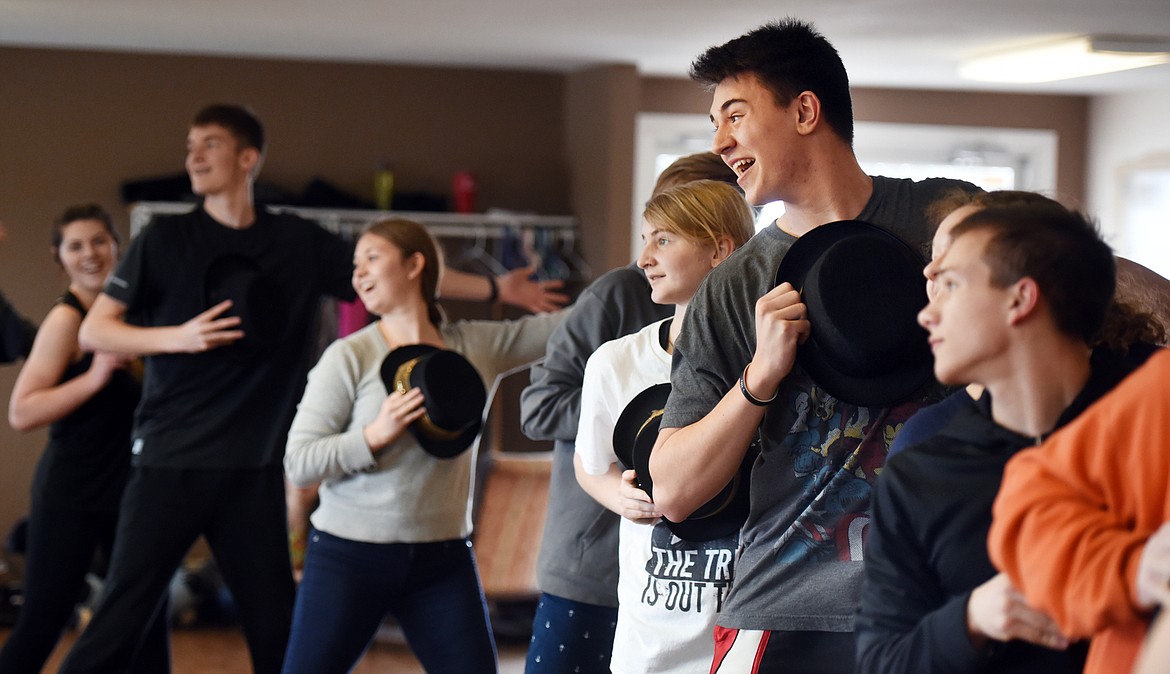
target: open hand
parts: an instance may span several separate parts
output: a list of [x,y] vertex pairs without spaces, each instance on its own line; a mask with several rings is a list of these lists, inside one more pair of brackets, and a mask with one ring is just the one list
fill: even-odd
[[536,270],[536,264],[513,270],[496,278],[500,301],[511,305],[520,307],[534,313],[545,313],[555,311],[567,305],[570,299],[568,295],[557,291],[563,288],[564,282],[559,280],[533,281],[530,277]]
[[233,305],[231,300],[224,300],[179,326],[180,343],[174,352],[199,353],[234,343],[244,336],[244,332],[234,328],[240,324],[241,318],[233,316],[218,318]]

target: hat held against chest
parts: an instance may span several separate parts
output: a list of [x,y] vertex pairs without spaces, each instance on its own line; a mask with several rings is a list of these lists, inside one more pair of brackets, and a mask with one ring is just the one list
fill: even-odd
[[278,284],[266,275],[255,260],[240,254],[225,254],[214,259],[204,272],[204,305],[209,308],[225,300],[232,300],[232,306],[219,317],[240,317],[239,329],[244,332],[244,338],[232,345],[234,349],[224,353],[235,353],[243,349],[251,352],[263,348],[271,348],[281,343],[287,333],[288,301]]
[[932,360],[926,333],[917,323],[917,314],[927,303],[922,256],[898,237],[870,223],[852,220],[823,224],[797,239],[783,259],[776,274],[776,285],[788,281],[799,291],[806,306],[811,329],[808,340],[798,348],[797,361],[815,383],[840,400],[863,406],[887,406],[904,400],[931,380]]
[[481,377],[469,361],[458,353],[428,345],[414,344],[393,349],[382,362],[381,376],[388,393],[405,393],[413,388],[420,388],[424,398],[425,414],[407,428],[423,449],[438,458],[453,458],[468,449],[481,430],[486,402],[486,392]]
[[[653,499],[653,483],[649,469],[650,456],[658,437],[661,419],[672,386],[668,383],[661,383],[648,388],[638,394],[626,405],[615,424],[613,436],[614,450],[624,468],[635,470],[637,486]],[[664,519],[666,525],[677,538],[695,542],[704,542],[732,535],[739,530],[748,515],[749,501],[750,467],[755,455],[749,451],[739,470],[722,490],[683,521],[675,522]]]

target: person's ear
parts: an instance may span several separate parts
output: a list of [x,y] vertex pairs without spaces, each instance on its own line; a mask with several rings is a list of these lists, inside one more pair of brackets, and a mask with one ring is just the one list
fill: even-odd
[[1008,315],[1009,325],[1015,326],[1034,314],[1040,303],[1040,291],[1037,282],[1031,277],[1024,277],[1012,284],[1010,289]]
[[712,257],[712,268],[724,261],[735,250],[735,244],[731,236],[723,235],[716,240]]
[[409,279],[414,280],[420,277],[426,265],[426,257],[420,252],[416,251],[408,256],[405,261],[407,268],[407,275]]
[[250,175],[254,175],[261,159],[261,153],[257,148],[251,147],[247,147],[239,152],[238,161],[241,168]]
[[795,108],[797,132],[803,135],[811,134],[819,125],[821,118],[821,104],[817,95],[810,91],[803,91],[793,99],[791,106]]

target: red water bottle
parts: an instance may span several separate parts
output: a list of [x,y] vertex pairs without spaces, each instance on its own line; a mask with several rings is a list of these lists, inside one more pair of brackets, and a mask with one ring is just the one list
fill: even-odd
[[471,213],[475,211],[475,201],[477,189],[477,182],[475,174],[469,171],[458,171],[453,176],[452,190],[455,213]]

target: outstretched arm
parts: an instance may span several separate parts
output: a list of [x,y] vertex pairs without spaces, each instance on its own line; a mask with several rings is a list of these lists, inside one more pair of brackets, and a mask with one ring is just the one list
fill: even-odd
[[494,278],[460,271],[445,267],[440,279],[439,295],[453,299],[476,301],[491,301],[496,299],[507,304],[523,308],[534,313],[552,312],[568,304],[570,297],[558,291],[565,285],[562,280],[534,281],[529,278],[535,270],[534,265],[511,271]]

